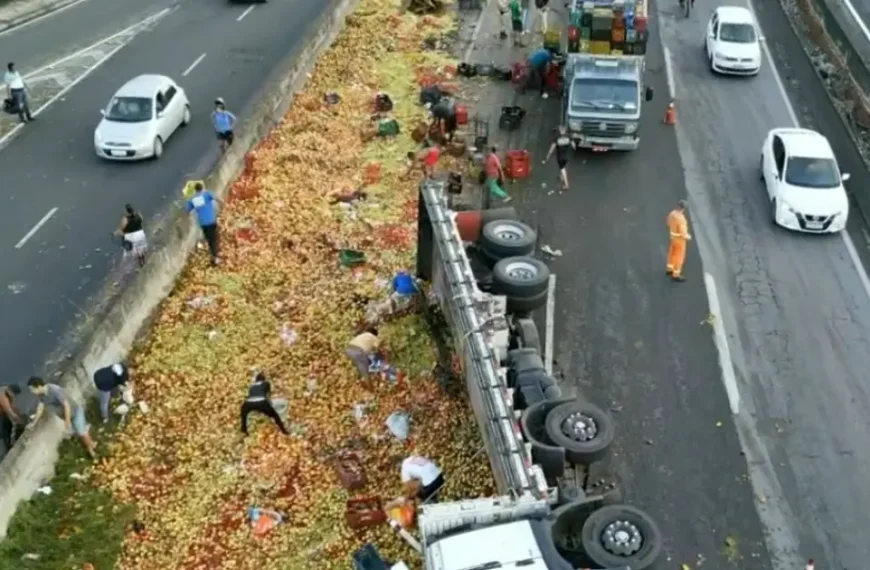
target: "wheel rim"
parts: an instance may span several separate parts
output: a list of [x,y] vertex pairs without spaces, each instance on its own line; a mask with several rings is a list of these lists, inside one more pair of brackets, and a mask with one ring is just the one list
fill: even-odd
[[525,232],[516,226],[507,224],[499,224],[493,230],[494,235],[505,241],[519,241],[525,237]]
[[613,555],[623,557],[628,557],[633,555],[640,551],[644,543],[644,537],[639,528],[634,524],[625,520],[616,520],[607,525],[601,536],[601,544],[606,551]]
[[563,420],[561,427],[563,434],[570,439],[575,441],[586,442],[593,440],[597,435],[599,430],[597,424],[593,418],[582,413],[578,412],[569,416]]
[[505,269],[505,273],[515,279],[523,281],[532,281],[538,274],[537,267],[530,263],[522,261],[508,263]]

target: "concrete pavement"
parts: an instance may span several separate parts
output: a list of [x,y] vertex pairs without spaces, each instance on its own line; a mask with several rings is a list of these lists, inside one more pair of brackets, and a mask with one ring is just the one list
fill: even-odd
[[[670,564],[724,568],[800,568],[812,556],[820,568],[859,568],[870,558],[870,547],[863,539],[863,522],[870,507],[865,481],[870,473],[870,398],[863,378],[870,362],[870,293],[850,245],[838,236],[802,236],[771,228],[766,197],[757,172],[761,141],[770,128],[792,125],[785,92],[801,123],[828,135],[853,188],[867,188],[870,178],[776,1],[762,0],[754,5],[781,78],[774,75],[770,57],[758,78],[717,78],[708,71],[702,45],[704,26],[716,4],[697,3],[691,20],[678,15],[677,2],[658,4],[647,63],[647,79],[658,95],[641,122],[642,147],[633,154],[578,155],[568,168],[574,186],[567,196],[549,193],[559,185],[555,165],[539,164],[558,122],[558,101],[522,97],[515,100],[529,111],[522,130],[500,146],[530,149],[534,158],[532,180],[509,189],[525,219],[541,228],[541,241],[564,252],[550,263],[557,275],[555,357],[567,383],[603,406],[610,406],[618,423],[617,452],[612,465],[626,480],[627,500],[649,510],[662,525]],[[676,200],[689,195],[694,242],[688,260],[688,284],[672,284],[664,277],[665,216]],[[740,414],[732,415],[708,321],[710,284],[721,310],[713,324],[721,326],[733,360]],[[670,50],[677,97],[678,128],[660,125],[669,89],[660,41]],[[473,61],[507,63],[521,56],[506,56],[485,25]],[[859,255],[866,256],[866,232],[855,215],[850,230]],[[515,98],[489,94],[473,105],[497,107]]]
[[[214,97],[222,95],[244,124],[245,109],[275,64],[298,46],[294,42],[322,8],[318,4],[295,0],[258,6],[239,21],[247,7],[198,0],[181,4],[152,31],[141,34],[52,106],[0,154],[0,172],[4,172],[4,207],[0,214],[0,311],[6,317],[0,331],[0,342],[7,354],[6,378],[21,383],[32,373],[45,373],[57,364],[45,361],[61,340],[86,318],[100,315],[94,304],[105,287],[107,276],[117,277],[116,264],[120,252],[112,248],[109,237],[119,221],[124,203],[131,202],[142,211],[147,221],[161,215],[172,202],[179,200],[182,181],[204,174],[217,157],[217,148],[208,117]],[[139,164],[113,164],[100,161],[93,153],[92,132],[99,118],[99,111],[118,87],[129,78],[142,73],[163,73],[174,77],[187,92],[193,107],[193,123],[168,140],[164,156],[158,161]],[[20,248],[14,247],[52,210],[56,213]],[[205,52],[206,56],[183,78],[182,74]]]

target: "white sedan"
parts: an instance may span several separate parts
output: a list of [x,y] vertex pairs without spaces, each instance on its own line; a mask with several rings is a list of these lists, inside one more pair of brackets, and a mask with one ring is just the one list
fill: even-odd
[[760,69],[762,58],[759,36],[752,12],[745,7],[723,6],[715,10],[707,26],[705,42],[707,56],[712,70],[718,73],[740,75],[757,75]]
[[184,90],[168,77],[160,75],[141,75],[129,81],[119,89],[101,113],[103,117],[94,132],[94,144],[97,155],[105,159],[120,160],[138,160],[148,158],[158,158],[162,155],[165,143],[179,127],[189,124],[191,117],[190,105]]
[[773,223],[791,230],[814,233],[837,233],[845,228],[849,213],[849,200],[843,185],[851,176],[847,173],[841,174],[834,154],[827,139],[815,131],[797,128],[781,128],[770,131],[764,142],[761,159],[761,177],[765,184],[770,201]]

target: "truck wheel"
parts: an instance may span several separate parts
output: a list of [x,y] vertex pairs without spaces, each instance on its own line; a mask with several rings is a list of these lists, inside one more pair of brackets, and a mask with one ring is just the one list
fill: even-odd
[[537,234],[531,227],[519,221],[503,219],[489,222],[484,225],[479,241],[479,246],[490,255],[498,260],[510,257],[523,256],[533,253],[537,240]]
[[544,291],[536,296],[528,298],[513,297],[507,296],[507,312],[514,315],[519,314],[528,314],[546,305],[548,295],[548,291]]
[[548,266],[540,260],[526,256],[516,256],[502,259],[496,263],[493,269],[493,292],[498,295],[505,295],[511,301],[535,299],[542,294],[546,297],[550,272]]
[[544,398],[549,401],[553,401],[558,400],[562,398],[562,392],[559,387],[554,385],[544,388]]
[[626,505],[604,506],[590,515],[583,524],[581,537],[583,550],[594,565],[602,568],[629,567],[633,570],[646,570],[652,568],[660,555],[662,544],[661,532],[651,517],[639,509]]
[[543,391],[539,385],[527,385],[517,387],[514,392],[514,408],[518,410],[523,410],[531,406],[539,403],[545,400]]
[[546,401],[539,404],[528,407],[521,413],[520,424],[524,438],[531,446],[532,461],[541,467],[549,484],[553,487],[564,474],[566,462],[564,448],[555,446],[550,442],[545,429],[545,421],[547,412],[558,404]]
[[524,348],[531,348],[540,351],[542,347],[541,346],[539,332],[533,320],[529,318],[518,318],[515,322],[517,335],[521,342],[521,346]]
[[518,376],[531,371],[544,371],[544,366],[539,351],[531,348],[521,348],[509,352],[508,355],[509,368]]
[[615,427],[612,418],[601,409],[584,401],[577,400],[556,406],[546,417],[546,432],[554,444],[565,448],[568,461],[576,465],[589,465],[605,457],[614,438]]

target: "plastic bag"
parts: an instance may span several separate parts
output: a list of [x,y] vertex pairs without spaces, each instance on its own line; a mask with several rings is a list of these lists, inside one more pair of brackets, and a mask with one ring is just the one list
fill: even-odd
[[405,440],[409,437],[410,429],[410,419],[408,414],[402,411],[392,412],[385,422],[389,430],[395,437],[401,441]]

